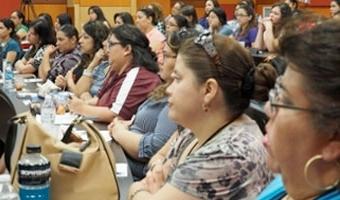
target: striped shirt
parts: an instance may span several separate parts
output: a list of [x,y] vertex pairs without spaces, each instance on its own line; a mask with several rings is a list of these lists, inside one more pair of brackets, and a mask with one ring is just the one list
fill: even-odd
[[51,68],[48,74],[47,78],[54,82],[57,76],[60,75],[65,76],[70,69],[71,69],[80,62],[81,56],[81,54],[78,48],[75,48],[74,50],[68,53],[64,54],[61,53],[57,54],[51,66]]
[[143,67],[134,67],[128,69],[120,75],[117,75],[113,70],[109,75],[100,91],[98,95],[98,99],[97,106],[108,107],[110,108],[112,112],[127,120],[131,118],[133,114],[135,114],[137,110],[139,105],[146,99],[148,95],[160,82],[160,80],[157,74],[149,71]]

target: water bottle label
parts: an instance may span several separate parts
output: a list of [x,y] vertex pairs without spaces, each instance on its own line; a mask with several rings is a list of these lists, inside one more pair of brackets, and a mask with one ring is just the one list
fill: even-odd
[[26,187],[20,186],[19,189],[19,195],[21,200],[49,200],[49,185],[47,185],[43,187]]

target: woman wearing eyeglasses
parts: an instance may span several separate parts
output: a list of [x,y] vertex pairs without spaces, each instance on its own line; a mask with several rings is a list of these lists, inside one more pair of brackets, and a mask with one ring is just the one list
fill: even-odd
[[167,90],[169,97],[169,117],[179,124],[187,129],[179,134],[179,136],[172,146],[162,168],[164,172],[159,176],[151,177],[135,183],[130,188],[129,200],[146,199],[152,200],[195,199],[254,199],[258,193],[271,178],[271,174],[267,168],[265,161],[266,155],[262,140],[263,136],[257,124],[243,113],[249,105],[249,99],[259,95],[259,88],[268,90],[268,86],[262,85],[260,80],[267,78],[266,74],[259,74],[254,66],[253,61],[248,52],[234,40],[220,35],[212,35],[208,32],[203,32],[200,36],[186,40],[180,47],[172,77],[174,80]]
[[277,80],[276,86],[270,93],[270,100],[265,107],[266,113],[269,117],[269,121],[266,127],[267,134],[264,140],[269,156],[267,162],[272,171],[280,174],[263,192],[257,199],[262,200],[277,200],[281,199],[292,200],[308,199],[325,200],[336,200],[340,199],[340,123],[340,97],[339,93],[340,83],[340,46],[340,39],[339,35],[340,27],[335,20],[323,22],[301,20],[293,23],[291,27],[299,30],[292,33],[286,32],[279,45],[283,55],[288,62],[288,66],[283,76]]
[[116,116],[127,121],[136,113],[138,107],[147,98],[149,93],[161,82],[157,74],[158,70],[158,66],[156,62],[156,57],[149,46],[149,42],[145,35],[137,28],[135,26],[123,24],[123,25],[113,28],[109,37],[108,42],[109,53],[108,54],[110,66],[110,70],[97,96],[94,105],[90,105],[83,101],[75,97],[70,101],[70,110],[78,114],[94,117],[99,121],[110,123]]
[[243,42],[245,47],[251,47],[253,42],[255,41],[257,33],[257,28],[255,25],[256,16],[254,11],[250,6],[242,4],[239,4],[235,14],[239,27],[236,31],[234,35],[235,39],[241,42]]

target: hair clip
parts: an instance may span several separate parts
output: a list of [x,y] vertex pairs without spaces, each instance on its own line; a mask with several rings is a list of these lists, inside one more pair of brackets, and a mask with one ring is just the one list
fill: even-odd
[[212,33],[208,30],[206,30],[199,34],[199,36],[195,38],[194,43],[201,46],[209,56],[215,62],[213,63],[217,65],[221,64],[219,56],[215,46],[213,42],[213,38]]

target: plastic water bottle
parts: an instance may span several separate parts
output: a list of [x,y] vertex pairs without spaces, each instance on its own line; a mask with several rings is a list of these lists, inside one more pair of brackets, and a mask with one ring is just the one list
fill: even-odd
[[55,104],[51,95],[47,95],[46,94],[45,99],[41,107],[41,120],[42,124],[45,124],[50,125],[54,124],[55,117],[56,115],[56,108]]
[[50,194],[49,196],[50,190],[50,180],[51,172],[50,163],[48,159],[41,154],[41,147],[38,145],[28,145],[26,148],[27,154],[23,155],[18,164],[19,190],[20,200],[49,200]]
[[9,91],[14,90],[14,73],[12,69],[12,65],[11,62],[10,62],[5,59],[3,62],[4,78],[4,88]]
[[14,190],[10,183],[10,175],[6,174],[4,175],[0,175],[0,200],[19,200],[19,196]]

